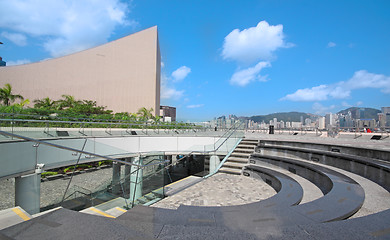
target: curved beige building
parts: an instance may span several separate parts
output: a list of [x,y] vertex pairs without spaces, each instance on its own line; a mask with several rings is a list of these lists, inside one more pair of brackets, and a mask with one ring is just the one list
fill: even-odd
[[160,71],[161,63],[158,39],[157,27],[153,27],[91,49],[54,59],[24,65],[0,67],[0,86],[10,82],[14,92],[20,94],[31,101],[47,97],[56,100],[60,99],[62,94],[71,95],[80,100],[96,100],[98,105],[105,106],[115,112],[137,112],[140,107],[153,108],[155,115],[159,115],[160,103]]

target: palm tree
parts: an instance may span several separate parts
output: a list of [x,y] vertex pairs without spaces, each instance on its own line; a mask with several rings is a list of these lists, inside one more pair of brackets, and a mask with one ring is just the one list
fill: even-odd
[[33,101],[34,103],[34,108],[51,108],[55,106],[56,103],[53,99],[52,101],[49,97],[48,97],[41,99],[37,99]]
[[10,84],[8,83],[2,88],[0,88],[0,102],[3,102],[4,105],[8,106],[12,103],[17,99],[21,99],[22,100],[24,99],[21,95],[17,94],[13,94],[12,92],[12,88]]
[[144,107],[143,107],[138,110],[137,114],[140,118],[141,119],[145,121],[146,121],[153,117],[152,111],[153,113],[153,108],[149,109],[148,109]]
[[77,100],[73,97],[75,96],[67,95],[62,95],[63,99],[57,101],[58,107],[60,110],[66,108],[72,108],[76,106],[77,104],[81,104],[83,102],[79,100]]
[[25,108],[23,107],[27,105],[30,104],[30,100],[28,99],[26,99],[24,100],[19,103],[16,103],[12,105],[17,106],[23,108]]

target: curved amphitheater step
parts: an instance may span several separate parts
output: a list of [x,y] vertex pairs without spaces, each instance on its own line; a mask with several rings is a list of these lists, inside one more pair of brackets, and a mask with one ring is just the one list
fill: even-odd
[[257,145],[259,141],[255,139],[243,139],[234,150],[233,152],[219,170],[219,172],[231,174],[240,175],[242,172],[242,168],[248,164],[248,160],[251,153],[253,153],[255,148]]
[[251,162],[256,165],[259,162],[265,161],[277,165],[311,180],[319,187],[324,194],[324,196],[314,201],[298,205],[294,207],[294,211],[317,222],[323,222],[341,220],[350,217],[360,209],[364,201],[364,189],[356,182],[347,176],[336,171],[331,170],[328,168],[296,160],[273,156],[260,156],[255,154],[251,156]]
[[[390,199],[390,193],[384,188],[377,183],[371,180],[357,174],[332,166],[323,164],[318,162],[310,161],[301,157],[289,155],[289,159],[292,159],[300,161],[317,165],[331,169],[347,176],[354,180],[364,189],[365,195],[365,200],[363,204],[359,210],[353,215],[349,218],[355,218],[365,216],[376,213],[386,210],[390,209],[390,201],[387,200]],[[262,151],[261,155],[264,157],[277,154],[269,150],[265,151]],[[284,150],[280,149],[285,154]],[[274,151],[278,151],[275,148]]]
[[320,198],[324,196],[320,189],[313,183],[308,180],[305,178],[291,172],[283,168],[277,166],[270,163],[264,162],[260,162],[262,163],[256,165],[279,172],[288,176],[292,178],[300,184],[303,189],[303,197],[300,203],[301,204],[313,201]]
[[378,184],[368,179],[361,176],[342,169],[327,165],[310,161],[304,159],[296,158],[290,158],[304,162],[310,163],[325,167],[341,173],[351,178],[357,182],[364,189],[365,195],[365,200],[363,204],[359,210],[352,216],[349,218],[355,218],[365,216],[383,211],[389,209],[390,209],[390,201],[387,200],[390,199],[390,193],[385,189]]

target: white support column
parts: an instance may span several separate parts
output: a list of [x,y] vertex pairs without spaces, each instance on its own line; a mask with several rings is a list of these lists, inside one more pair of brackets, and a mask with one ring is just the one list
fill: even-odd
[[[124,190],[125,191],[124,196],[125,198],[129,198],[130,196],[130,180],[131,166],[129,165],[125,165],[125,171]],[[126,158],[125,160],[126,162],[130,162],[131,164],[131,158]]]
[[215,171],[220,163],[220,160],[218,156],[217,155],[214,155],[210,156],[209,170],[210,172],[211,173]]
[[40,197],[41,177],[42,169],[44,165],[42,164],[37,164],[35,173],[15,178],[15,206],[19,206],[27,212],[32,215],[40,212]]
[[[143,180],[143,169],[139,168],[136,166],[131,166],[131,174],[132,172],[130,179],[130,201],[132,202],[136,200],[142,196]],[[142,165],[142,161],[141,161],[140,157],[135,157],[133,158],[132,159],[132,163]]]
[[112,173],[112,194],[117,195],[115,194],[119,194],[121,189],[119,184],[121,175],[121,164],[117,162],[113,162]]

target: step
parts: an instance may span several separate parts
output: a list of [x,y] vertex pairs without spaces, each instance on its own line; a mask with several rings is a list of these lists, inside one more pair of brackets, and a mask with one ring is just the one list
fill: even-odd
[[12,208],[11,208],[3,210],[0,211],[0,230],[17,224],[31,219],[33,217],[20,207],[14,207]]
[[254,149],[252,148],[238,148],[238,147],[234,150],[235,154],[237,152],[252,153],[254,152]]
[[254,149],[257,145],[242,144],[240,144],[236,147],[239,148],[247,148]]
[[232,157],[232,156],[228,158],[226,162],[236,162],[243,163],[247,163],[249,162],[248,158]]
[[243,143],[258,144],[259,140],[247,139],[243,139],[240,143],[240,144]]
[[109,214],[104,211],[98,209],[94,207],[90,207],[90,208],[85,209],[79,212],[83,213],[99,216],[111,218],[115,218],[115,217]]
[[102,211],[106,211],[110,209],[114,208],[118,206],[122,206],[120,207],[126,206],[126,200],[124,198],[120,197],[113,199],[109,201],[105,202],[95,206],[98,209]]
[[105,212],[110,215],[116,217],[118,217],[128,211],[124,209],[119,207],[115,207],[106,211]]
[[225,162],[222,167],[227,167],[231,168],[242,169],[242,167],[246,166],[247,164],[242,163],[230,162]]
[[237,175],[241,175],[241,171],[242,173],[241,169],[237,169],[224,167],[221,167],[218,172],[226,173],[231,174]]
[[171,196],[199,182],[203,180],[203,178],[195,176],[189,176],[187,177],[182,179],[175,182],[169,184],[165,186],[165,189],[164,194],[167,196]]
[[230,156],[244,157],[247,158],[251,155],[247,153],[245,153],[233,152]]
[[59,207],[54,208],[38,213],[31,216],[34,218],[35,218],[46,214],[57,210],[62,208],[60,205]]

